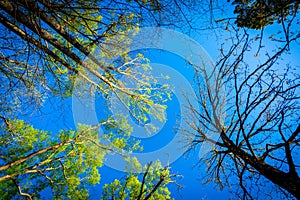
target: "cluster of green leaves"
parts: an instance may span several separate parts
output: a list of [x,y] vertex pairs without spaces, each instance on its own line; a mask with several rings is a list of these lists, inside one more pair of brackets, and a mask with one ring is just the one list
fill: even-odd
[[7,126],[1,128],[1,135],[0,150],[1,154],[0,163],[0,187],[1,199],[10,199],[19,195],[17,194],[27,194],[33,197],[40,197],[40,192],[49,187],[51,188],[53,196],[59,198],[81,199],[88,197],[88,192],[86,186],[99,183],[100,179],[100,175],[97,168],[103,165],[103,158],[106,153],[110,151],[109,147],[100,144],[97,127],[91,127],[80,125],[77,131],[62,131],[55,137],[48,132],[35,129],[21,120],[7,120]]
[[234,13],[239,15],[237,17],[236,24],[240,27],[246,27],[254,29],[260,29],[270,24],[272,24],[276,21],[280,22],[285,19],[289,16],[296,12],[299,6],[299,1],[295,0],[272,0],[268,1],[262,0],[234,0],[232,5],[236,5]]
[[117,152],[121,154],[127,154],[131,152],[136,150],[138,151],[142,151],[143,147],[139,145],[140,141],[135,139],[131,137],[132,130],[133,130],[131,126],[128,124],[127,117],[121,115],[117,115],[117,116],[113,118],[111,117],[108,119],[109,123],[104,124],[102,128],[104,132],[101,138],[107,143],[109,143],[112,148]]
[[[80,73],[84,74],[84,77],[77,75],[75,84],[72,88],[76,87],[76,92],[73,91],[73,96],[74,94],[79,96],[94,89],[106,99],[110,99],[113,95],[117,99],[115,103],[123,105],[130,115],[141,124],[145,124],[149,119],[150,115],[162,121],[166,118],[162,114],[166,108],[164,104],[170,96],[170,92],[167,85],[158,85],[158,79],[163,77],[153,77],[151,70],[150,61],[140,53],[136,55],[129,55],[132,38],[139,32],[138,15],[131,13],[127,13],[120,15],[112,12],[110,21],[108,22],[100,16],[99,21],[90,23],[89,24],[86,31],[88,36],[94,37],[92,30],[96,30],[103,29],[103,23],[107,25],[107,30],[101,33],[100,38],[97,42],[92,42],[88,43],[84,37],[77,37],[83,38],[81,42],[84,47],[89,49],[91,52],[84,61],[90,68],[88,69],[84,67],[76,65],[77,64],[70,60]],[[63,65],[62,68],[58,68],[59,76],[68,76],[67,79],[74,84],[74,77],[67,74],[68,70]],[[58,35],[58,40],[66,46],[69,46],[72,51],[76,51],[76,48],[67,41],[63,37]],[[85,19],[90,19],[95,14],[93,10],[82,14]],[[61,22],[63,27],[70,27],[69,22]],[[82,33],[83,31],[73,30],[71,26],[69,31]],[[63,54],[62,52],[54,48],[57,55]],[[77,17],[81,19],[82,15]],[[79,27],[86,25],[84,24]],[[101,76],[104,78],[99,78]]]
[[[89,78],[95,76],[94,82],[90,83],[90,79],[84,80],[88,83],[82,85],[90,84],[97,87],[98,92],[103,93],[117,88],[111,87],[112,83],[118,85],[112,74],[117,72],[113,69],[119,66],[107,62],[106,60],[110,60],[114,57],[119,56],[123,57],[127,55],[123,48],[118,48],[118,45],[107,47],[106,43],[110,42],[114,35],[125,35],[130,31],[138,31],[138,25],[136,22],[137,17],[133,13],[127,14],[128,13],[122,14],[114,13],[114,9],[106,8],[104,3],[99,5],[99,1],[95,0],[90,2],[79,1],[77,2],[68,2],[70,9],[61,9],[57,8],[60,4],[59,2],[54,9],[53,18],[57,20],[56,22],[75,38],[76,38],[78,43],[85,49],[86,53],[89,53],[97,59],[97,64],[96,62],[89,60],[85,62],[94,69],[101,72],[99,73],[110,82],[106,82],[100,79],[98,75],[81,66],[74,60],[66,57],[67,62],[75,69],[86,75]],[[80,76],[74,76],[72,71],[65,66],[54,59],[50,57],[50,63],[53,68],[54,76],[65,83],[69,83],[69,91],[62,93],[71,96],[73,91],[72,91],[75,80],[79,82]],[[63,36],[50,29],[49,31],[62,45],[78,55],[81,60],[88,55],[80,51]],[[65,57],[65,53],[54,47],[51,48],[53,52],[60,57]],[[123,38],[118,42],[128,44],[129,41]],[[93,52],[96,48],[100,48],[97,57]],[[53,91],[61,92],[59,88],[53,88]],[[80,8],[79,10],[71,8],[76,8]]]
[[[145,171],[143,174],[139,175],[140,174],[131,173],[127,174],[124,178],[120,180],[116,179],[111,183],[104,185],[103,190],[103,196],[100,198],[104,200],[107,199],[116,199],[120,200],[129,199],[135,200],[139,199],[160,200],[171,199],[170,195],[171,193],[167,187],[166,188],[167,184],[171,182],[171,177],[170,172],[168,168],[163,168],[159,161],[154,163],[143,167]],[[134,158],[130,160],[132,167],[143,168],[136,159]]]

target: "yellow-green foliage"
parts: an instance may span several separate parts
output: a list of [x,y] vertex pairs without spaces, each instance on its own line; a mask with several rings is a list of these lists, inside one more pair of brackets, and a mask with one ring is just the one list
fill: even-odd
[[[148,166],[144,166],[146,175],[144,180],[144,174],[138,174],[131,172],[127,176],[120,180],[115,180],[111,183],[104,185],[103,190],[103,196],[100,198],[104,200],[107,199],[112,199],[121,200],[128,199],[133,200],[138,199],[139,195],[143,199],[150,195],[149,199],[154,200],[162,200],[171,199],[171,193],[167,187],[171,180],[170,177],[170,171],[162,166],[160,162],[158,161]],[[131,163],[131,169],[135,169],[137,170],[142,167],[136,158],[133,158],[127,161]],[[162,181],[155,191],[155,185]]]
[[87,196],[88,192],[84,192],[87,185],[99,183],[100,179],[98,168],[102,166],[103,162],[103,158],[106,153],[106,149],[100,143],[97,129],[89,126],[79,125],[78,131],[62,131],[58,134],[54,135],[49,132],[38,130],[21,120],[9,120],[7,125],[2,127],[1,132],[0,153],[1,151],[0,164],[0,195],[1,199],[11,198],[17,195],[15,183],[11,180],[14,180],[23,189],[21,190],[28,193],[35,197],[39,197],[38,192],[48,187],[52,188],[53,195],[58,197],[63,196],[67,196],[72,199],[78,197],[74,191],[81,191],[82,196]]

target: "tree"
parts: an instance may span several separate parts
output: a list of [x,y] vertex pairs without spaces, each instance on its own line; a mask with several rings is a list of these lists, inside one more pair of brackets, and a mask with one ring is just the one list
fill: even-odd
[[[300,35],[292,31],[288,33],[288,37],[284,37],[287,33],[261,38],[262,34],[252,36],[244,29],[240,29],[229,22],[228,27],[229,37],[226,45],[222,46],[220,58],[213,69],[209,70],[203,66],[195,66],[195,81],[197,86],[199,110],[189,104],[191,115],[186,121],[194,131],[182,130],[190,146],[190,150],[194,150],[200,145],[208,145],[212,148],[200,160],[207,164],[207,182],[213,180],[221,189],[225,186],[238,186],[237,194],[243,199],[257,199],[261,197],[272,197],[280,199],[293,197],[300,200],[300,180],[299,175],[300,171],[299,154],[300,135],[299,112],[300,99],[299,92],[300,87],[299,66],[294,66],[283,58],[288,57],[289,51],[297,46]],[[277,49],[264,48],[266,42],[270,43],[275,42]],[[291,31],[294,24],[293,20],[284,22],[287,28]],[[282,36],[288,40],[278,42],[278,38]]]
[[[149,91],[163,91],[165,86],[154,86],[155,78],[145,71],[149,70],[149,66],[145,68],[147,61],[140,56],[132,59],[127,53],[130,42],[127,35],[136,33],[139,27],[138,22],[141,17],[137,12],[138,8],[153,12],[160,7],[157,1],[140,1],[123,4],[95,1],[89,2],[79,1],[75,2],[69,1],[43,1],[25,0],[23,1],[1,1],[0,6],[1,10],[0,19],[4,32],[2,38],[1,67],[1,79],[6,83],[1,90],[5,102],[15,103],[5,107],[5,111],[16,107],[19,101],[25,101],[27,96],[35,106],[43,102],[44,94],[50,93],[62,96],[71,96],[75,80],[81,80],[87,88],[96,88],[98,92],[107,98],[112,94],[116,94],[124,104],[130,103],[138,110],[153,105],[155,101],[160,102],[161,97],[158,93],[149,95]],[[118,79],[119,76],[125,76],[129,79],[137,82],[134,89],[129,87]],[[101,54],[97,57],[91,52],[100,46]],[[134,114],[139,112],[132,112],[133,118],[140,119]],[[119,62],[111,62],[118,58]],[[149,109],[143,110],[149,113]],[[15,42],[20,40],[21,44]]]
[[106,145],[102,145],[99,140],[97,129],[101,125],[109,125],[107,121],[98,124],[97,126],[89,127],[81,125],[77,131],[62,131],[54,136],[50,132],[38,130],[21,120],[11,120],[1,117],[5,122],[5,126],[1,128],[1,137],[0,150],[1,154],[0,181],[1,198],[5,199],[9,199],[20,195],[31,199],[35,197],[40,197],[40,192],[50,186],[53,196],[58,198],[64,196],[70,198],[87,198],[88,194],[86,186],[90,184],[97,184],[100,180],[100,175],[97,168],[102,166],[102,160],[106,153],[114,151],[113,146]]
[[257,0],[253,1],[249,0],[235,0],[231,3],[236,6],[235,7],[234,13],[238,15],[236,20],[236,24],[240,27],[246,27],[254,29],[261,29],[266,26],[272,24],[276,21],[280,23],[285,20],[288,16],[293,15],[298,12],[299,6],[299,1],[295,0],[269,0],[271,1]]

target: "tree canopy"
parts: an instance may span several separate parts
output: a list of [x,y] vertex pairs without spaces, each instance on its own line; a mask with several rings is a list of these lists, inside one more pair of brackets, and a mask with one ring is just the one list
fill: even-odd
[[[127,199],[125,198],[141,200],[142,199],[149,200],[162,199],[171,199],[170,194],[171,194],[169,190],[166,186],[170,181],[171,183],[173,177],[178,175],[170,174],[168,167],[163,168],[160,162],[153,163],[155,164],[150,163],[146,166],[144,166],[146,169],[143,175],[139,177],[134,174],[130,173],[125,177],[120,180],[116,179],[112,183],[104,185],[103,190],[103,196],[100,198],[104,200],[107,199]],[[141,167],[143,166],[137,165],[133,165],[136,167]],[[137,162],[133,161],[133,164]]]
[[[8,102],[15,102],[15,106],[19,104],[15,101],[23,100],[27,97],[36,103],[42,102],[46,92],[70,96],[72,92],[75,79],[80,79],[86,87],[94,87],[102,94],[108,96],[113,93],[119,96],[127,96],[127,102],[135,102],[137,109],[153,103],[154,98],[150,97],[148,90],[158,86],[149,85],[150,81],[154,82],[155,77],[147,76],[141,76],[142,72],[136,65],[143,62],[141,55],[136,63],[128,56],[126,46],[131,42],[126,38],[119,37],[113,44],[111,38],[115,35],[128,35],[129,31],[134,32],[138,31],[138,14],[130,12],[131,4],[119,5],[120,4],[110,5],[96,1],[87,2],[81,1],[56,1],[52,2],[44,1],[29,1],[25,0],[16,2],[2,1],[0,7],[6,13],[1,13],[1,23],[5,29],[3,39],[2,61],[3,67],[0,73],[7,84],[3,86],[3,98]],[[129,88],[116,78],[121,75],[138,82],[136,89]],[[8,33],[7,29],[15,34],[9,34],[9,40],[12,46],[7,50],[6,42]],[[100,47],[101,55],[95,57],[92,53],[96,47]],[[119,57],[122,63],[110,63]],[[156,6],[150,2],[149,9]],[[85,60],[87,56],[89,60],[88,64]],[[133,4],[131,9],[136,9]],[[155,88],[159,91],[163,88]],[[148,9],[147,2],[144,3]]]
[[[133,151],[140,147],[130,139],[130,128],[126,121],[115,121],[111,118],[101,120],[99,124],[92,126],[79,124],[77,130],[62,130],[57,133],[53,133],[36,129],[25,121],[18,118],[31,112],[31,107],[39,108],[50,95],[59,98],[67,98],[71,96],[75,87],[79,88],[76,94],[80,96],[87,90],[96,90],[103,98],[108,99],[112,94],[117,95],[119,100],[130,112],[137,121],[145,122],[150,111],[149,105],[161,112],[166,107],[161,103],[167,91],[165,85],[161,86],[153,84],[157,78],[148,73],[151,68],[146,58],[139,54],[132,56],[128,54],[127,46],[131,43],[127,34],[135,34],[139,29],[139,23],[144,15],[157,12],[161,9],[158,1],[113,2],[91,1],[43,1],[25,0],[23,1],[0,1],[1,45],[1,69],[0,73],[1,81],[1,118],[2,122],[1,133],[0,182],[1,198],[8,199],[23,196],[29,199],[41,198],[42,192],[50,187],[53,198],[87,199],[89,195],[87,187],[99,183],[100,179],[99,169],[103,163],[104,156],[108,153],[117,153],[123,156],[122,151]],[[168,182],[160,183],[144,198],[148,199],[154,195],[158,195]],[[136,83],[133,88],[120,81],[119,76],[125,76]],[[150,171],[147,176],[150,180],[144,180],[143,184],[148,187],[151,181],[157,179],[157,175],[153,174],[149,176]],[[98,132],[100,126],[107,131],[101,138]],[[162,120],[163,116],[156,111],[152,114]],[[123,186],[127,193],[131,193],[131,187]],[[131,179],[137,179],[138,174],[130,174]],[[92,52],[97,49],[101,51],[100,55]],[[166,169],[164,178],[168,178],[168,170]],[[144,196],[143,186],[140,198]],[[167,189],[162,190],[169,194]],[[156,170],[161,170],[157,165]],[[154,172],[151,166],[151,174]]]
[[[54,135],[48,132],[35,129],[21,120],[9,120],[2,118],[5,122],[5,127],[1,127],[1,134],[0,153],[1,151],[0,183],[1,199],[7,199],[18,198],[19,195],[29,199],[44,198],[42,191],[50,187],[53,198],[60,199],[86,199],[89,197],[88,186],[98,184],[100,181],[99,167],[103,165],[103,160],[105,155],[112,152],[122,154],[118,149],[133,148],[128,144],[123,136],[129,133],[119,134],[119,138],[107,133],[107,137],[119,142],[112,142],[111,145],[103,145],[97,130],[101,126],[106,126],[108,131],[113,127],[117,127],[117,123],[111,119],[92,127],[88,127],[85,125],[80,125],[77,131],[69,131],[63,130]],[[153,165],[149,164],[143,176],[142,182],[138,181],[139,175],[135,173],[130,173],[120,188],[120,181],[116,179],[113,183],[104,185],[104,193],[102,198],[124,199],[128,196],[141,199],[170,199],[170,193],[166,186],[174,176],[170,172],[168,168],[163,168],[158,161]],[[132,160],[130,165],[142,167],[137,160]],[[117,196],[112,196],[115,191]]]
[[[89,187],[99,184],[104,175],[99,172],[108,154],[118,154],[128,163],[125,175],[104,185],[96,198],[109,199],[172,199],[169,183],[176,183],[177,174],[173,174],[169,165],[164,166],[156,160],[143,167],[137,159],[128,157],[128,153],[144,149],[132,135],[133,129],[126,119],[133,118],[139,125],[150,121],[150,116],[162,121],[166,118],[165,112],[172,92],[168,85],[158,85],[158,77],[152,74],[150,60],[141,53],[130,52],[131,39],[143,26],[167,27],[187,33],[201,34],[205,31],[218,36],[219,56],[212,69],[208,70],[205,66],[188,63],[194,70],[194,89],[197,95],[196,100],[186,93],[189,111],[184,120],[193,130],[179,129],[191,152],[203,144],[211,147],[201,159],[194,162],[207,164],[206,183],[214,181],[222,190],[226,185],[234,189],[234,197],[245,199],[259,199],[260,195],[278,198],[300,198],[300,172],[299,153],[300,141],[299,90],[300,86],[299,67],[288,61],[289,53],[299,47],[299,1],[295,0],[235,0],[227,3],[215,1],[145,0],[77,1],[67,0],[0,0],[0,192],[0,199],[40,199],[50,194],[54,199],[89,199]],[[50,99],[70,99],[72,95],[82,97],[87,93],[100,95],[104,102],[101,109],[110,113],[96,124],[76,124],[77,128],[61,127],[59,131],[39,129],[27,117],[33,115]],[[109,104],[112,97],[116,97],[118,103],[128,111],[129,115],[117,118],[111,115]],[[233,9],[232,17],[223,16],[226,6]],[[193,105],[192,101],[199,103],[199,109]],[[100,127],[104,134],[99,133]]]

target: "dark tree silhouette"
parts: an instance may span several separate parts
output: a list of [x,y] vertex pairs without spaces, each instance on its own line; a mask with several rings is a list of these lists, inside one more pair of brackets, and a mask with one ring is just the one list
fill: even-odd
[[[289,52],[297,47],[300,35],[297,31],[293,31],[279,35],[266,37],[262,33],[253,37],[244,29],[240,29],[228,21],[228,28],[229,36],[227,44],[222,46],[220,58],[214,69],[209,70],[202,66],[194,66],[196,74],[195,79],[198,86],[198,101],[200,109],[193,107],[191,102],[188,106],[190,110],[190,117],[185,120],[195,131],[182,130],[192,151],[201,145],[210,145],[211,149],[200,160],[207,164],[207,181],[214,180],[220,187],[238,185],[237,194],[243,199],[257,199],[263,197],[285,198],[292,197],[300,199],[300,162],[299,157],[300,143],[300,85],[299,66],[294,66],[284,59],[289,56]],[[285,21],[284,25],[290,30],[298,22],[293,18],[289,21]],[[271,41],[276,44],[276,48],[264,47],[266,42],[270,45]],[[288,38],[284,41],[278,42],[280,37]]]
[[272,24],[276,21],[280,23],[285,20],[288,16],[293,15],[298,11],[299,7],[299,1],[295,0],[268,0],[270,1],[262,0],[254,0],[256,1],[248,0],[234,0],[232,4],[236,6],[235,7],[234,14],[238,14],[236,24],[241,27],[246,27],[254,29],[260,29],[270,24]]

